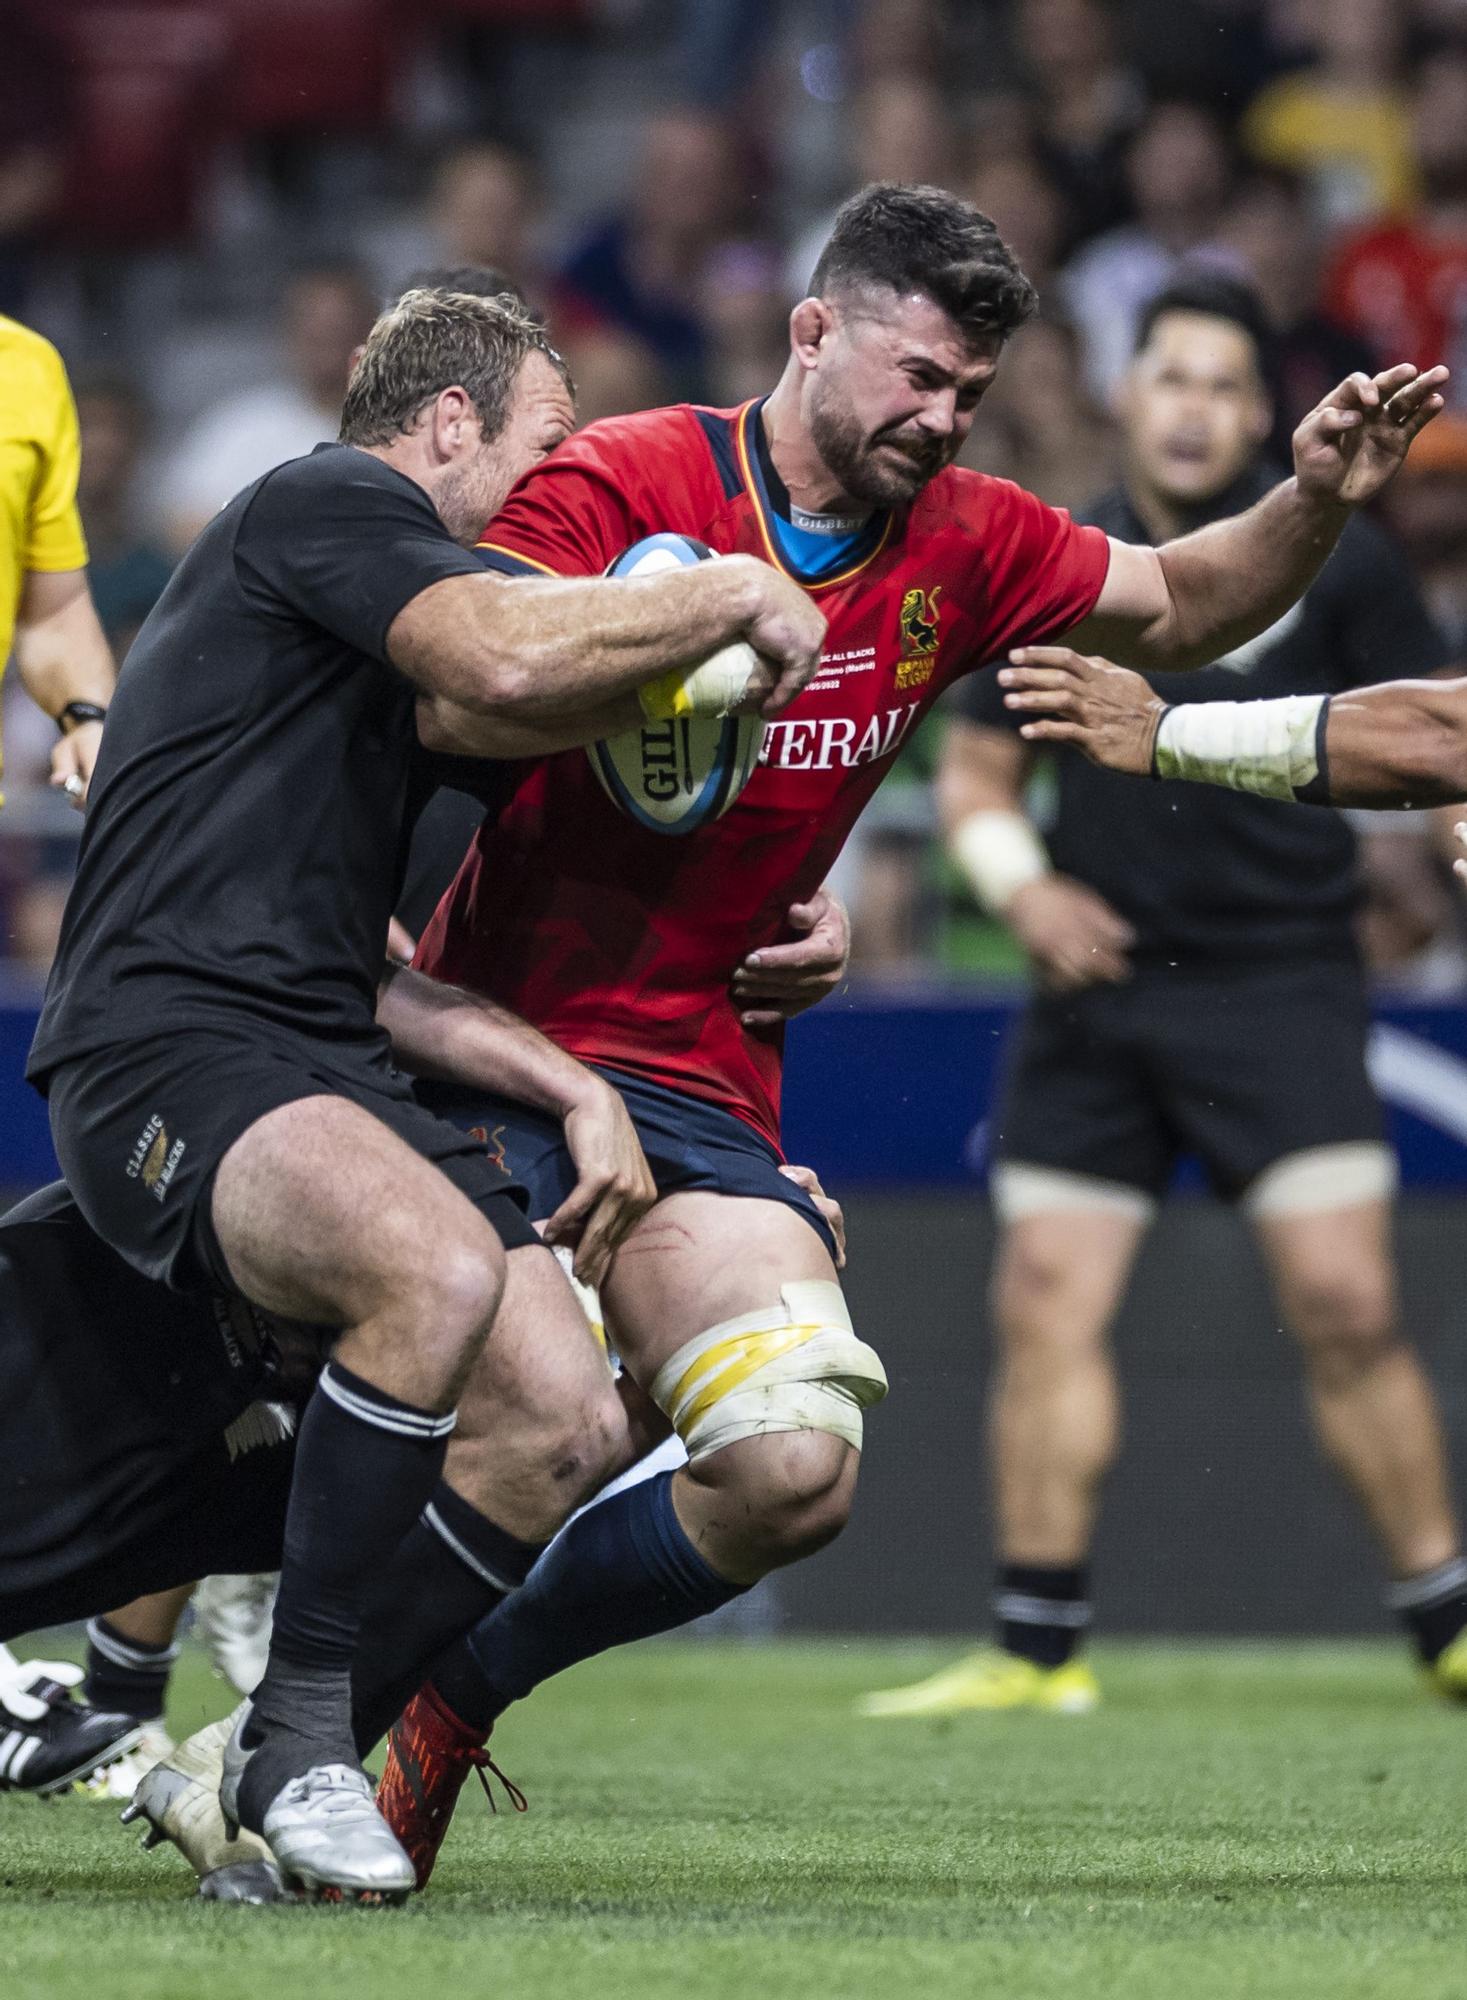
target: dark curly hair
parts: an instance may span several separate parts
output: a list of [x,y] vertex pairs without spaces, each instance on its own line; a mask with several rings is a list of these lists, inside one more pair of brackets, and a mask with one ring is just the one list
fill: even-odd
[[822,297],[866,286],[885,286],[901,292],[920,291],[941,307],[970,338],[1011,335],[1037,311],[1037,294],[990,218],[962,199],[937,186],[872,183],[843,203],[811,280],[811,294]]

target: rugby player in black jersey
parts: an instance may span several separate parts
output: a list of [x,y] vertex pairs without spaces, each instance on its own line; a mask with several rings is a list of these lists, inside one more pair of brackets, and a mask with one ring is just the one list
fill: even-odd
[[480,753],[527,754],[596,739],[649,713],[637,691],[742,636],[769,662],[755,690],[774,713],[814,672],[824,622],[796,588],[756,561],[720,562],[649,580],[502,585],[469,550],[516,475],[561,440],[573,421],[565,373],[534,323],[504,303],[414,291],[379,319],[348,389],[339,443],[266,474],[214,519],[183,561],[132,650],[120,681],[28,1074],[50,1097],[52,1132],[69,1188],[86,1219],[136,1270],[181,1290],[224,1290],[270,1313],[342,1329],[301,1426],[269,1668],[231,1744],[222,1797],[229,1815],[269,1839],[288,1875],[347,1893],[405,1894],[413,1872],[376,1811],[352,1741],[350,1674],[364,1591],[435,1489],[460,1388],[485,1340],[504,1285],[504,1248],[536,1240],[484,1148],[421,1110],[390,1066],[373,999],[407,831],[416,743],[452,752],[467,713]]
[[[1357,892],[1353,833],[1336,813],[1297,814],[1267,800],[1120,782],[1071,753],[1055,758],[1055,814],[1043,843],[1022,810],[1031,749],[994,679],[975,679],[948,737],[938,788],[950,838],[976,887],[1030,950],[1038,981],[994,1116],[994,1195],[1001,1231],[993,1295],[999,1362],[990,1399],[998,1539],[994,1605],[998,1644],[919,1685],[870,1697],[867,1712],[890,1716],[1025,1705],[1072,1713],[1093,1705],[1099,1691],[1080,1649],[1089,1612],[1087,1560],[1102,1479],[1116,1449],[1118,1388],[1106,1336],[1130,1269],[1179,1150],[1198,1153],[1216,1190],[1236,1202],[1262,1245],[1286,1322],[1301,1345],[1316,1431],[1382,1544],[1393,1602],[1438,1690],[1467,1698],[1467,1576],[1434,1393],[1398,1322],[1389,1225],[1395,1166],[1365,1066],[1366,996],[1351,923]],[[1272,476],[1258,456],[1270,424],[1262,317],[1249,292],[1229,279],[1183,278],[1150,304],[1121,404],[1126,479],[1088,512],[1113,533],[1151,540],[1246,507]],[[1447,657],[1403,558],[1377,528],[1357,516],[1300,604],[1258,639],[1191,675],[1126,676],[1189,731],[1208,713],[1243,718],[1286,690],[1313,718],[1326,698],[1347,706],[1360,683],[1438,671]]]

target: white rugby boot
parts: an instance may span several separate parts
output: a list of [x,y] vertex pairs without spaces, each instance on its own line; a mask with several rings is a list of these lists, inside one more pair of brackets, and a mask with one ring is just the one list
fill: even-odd
[[192,1600],[196,1635],[208,1652],[213,1666],[242,1695],[251,1695],[264,1675],[269,1649],[278,1576],[272,1573],[207,1577],[199,1585]]
[[[285,1885],[322,1899],[394,1904],[403,1901],[416,1885],[413,1863],[377,1809],[372,1782],[360,1768],[344,1762],[324,1762],[283,1785],[264,1812],[262,1832]],[[235,1711],[224,1750],[219,1799],[227,1829],[239,1828],[239,1786],[254,1750],[243,1745],[240,1737],[252,1711],[248,1700]]]
[[180,1851],[198,1876],[198,1894],[202,1899],[259,1904],[286,1899],[279,1872],[266,1842],[244,1829],[231,1839],[219,1801],[224,1749],[234,1723],[231,1716],[197,1731],[141,1777],[131,1804],[121,1817],[124,1824],[144,1819],[150,1827],[143,1844],[148,1850],[168,1840]]
[[136,1746],[114,1761],[98,1769],[89,1778],[77,1782],[72,1789],[78,1794],[95,1802],[125,1804],[132,1800],[142,1779],[153,1766],[172,1754],[176,1745],[161,1721],[154,1720],[141,1724],[141,1736]]

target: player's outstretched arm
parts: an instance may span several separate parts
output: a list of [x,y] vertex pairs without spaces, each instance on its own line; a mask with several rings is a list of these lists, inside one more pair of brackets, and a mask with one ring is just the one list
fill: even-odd
[[1083,656],[1068,648],[1030,648],[1023,663],[1000,670],[1007,707],[1028,717],[1020,731],[1027,740],[1071,743],[1096,763],[1131,774],[1179,778],[1301,802],[1381,808],[1423,807],[1467,801],[1467,679],[1398,681],[1330,696],[1291,696],[1270,700],[1166,705],[1140,675],[1103,659]]
[[379,994],[377,1018],[392,1038],[394,1062],[410,1073],[487,1089],[551,1114],[561,1121],[578,1177],[576,1186],[546,1227],[546,1240],[575,1243],[575,1274],[588,1284],[599,1284],[619,1243],[656,1200],[656,1188],[626,1107],[616,1090],[519,1017],[488,1000],[404,967],[388,966]]
[[1268,628],[1300,597],[1322,567],[1352,510],[1377,496],[1404,461],[1411,442],[1444,406],[1445,367],[1421,371],[1408,362],[1374,375],[1352,374],[1311,412],[1293,435],[1295,473],[1247,511],[1155,548],[1112,541],[1110,568],[1093,613],[1067,636],[1078,651],[1111,655],[1150,669],[1205,665]]
[[695,672],[714,653],[738,640],[748,641],[762,662],[737,705],[775,716],[803,689],[817,668],[826,621],[804,593],[771,567],[752,558],[735,556],[653,576],[628,579],[502,579],[489,575],[449,578],[420,593],[399,613],[388,633],[389,656],[426,694],[419,725],[431,747],[485,755],[517,755],[594,740],[610,730],[678,713],[724,713],[730,705],[727,684],[704,687]]

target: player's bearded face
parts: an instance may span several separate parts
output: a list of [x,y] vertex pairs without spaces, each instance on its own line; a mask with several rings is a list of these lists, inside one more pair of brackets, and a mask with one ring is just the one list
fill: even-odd
[[809,409],[810,433],[821,458],[847,495],[869,507],[893,507],[909,502],[954,456],[962,439],[942,440],[913,427],[905,417],[870,429],[848,398],[840,382],[823,380],[814,386]]
[[849,498],[871,508],[900,506],[910,501],[957,456],[970,430],[978,398],[998,361],[998,344],[977,355],[931,301],[902,299],[880,315],[854,311],[842,318],[807,391],[806,420],[819,456]]

